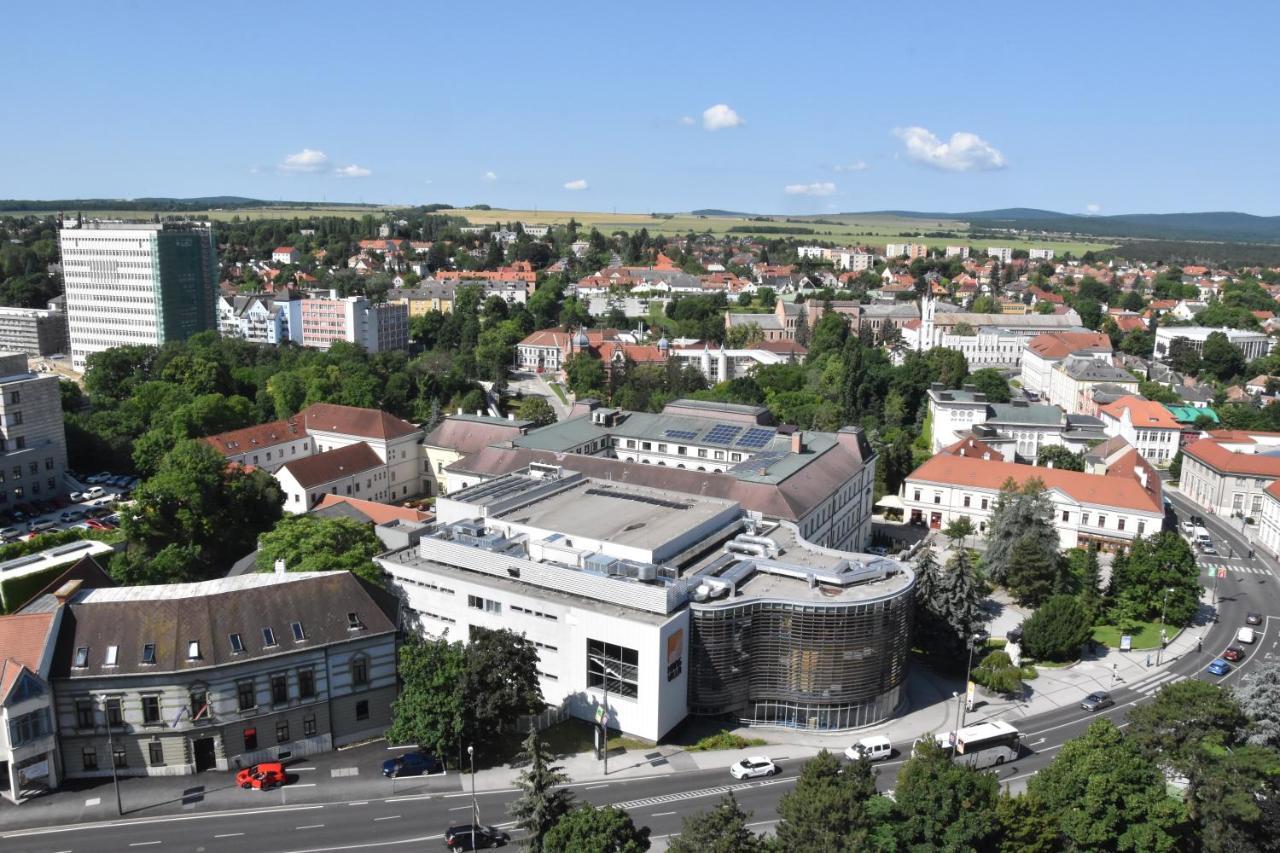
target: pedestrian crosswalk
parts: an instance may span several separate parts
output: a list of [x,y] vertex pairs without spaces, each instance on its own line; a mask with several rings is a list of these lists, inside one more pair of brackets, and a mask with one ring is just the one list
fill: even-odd
[[1132,685],[1131,689],[1142,694],[1149,695],[1155,692],[1162,687],[1185,680],[1187,676],[1167,671],[1157,676],[1144,680]]
[[1201,562],[1199,564],[1205,572],[1211,576],[1225,570],[1225,577],[1244,574],[1265,575],[1273,574],[1268,569],[1260,565],[1254,565],[1242,566],[1223,563]]

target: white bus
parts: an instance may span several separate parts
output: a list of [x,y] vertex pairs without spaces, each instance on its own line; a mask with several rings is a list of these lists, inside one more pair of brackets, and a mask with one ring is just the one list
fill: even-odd
[[990,721],[966,727],[958,731],[934,735],[936,744],[950,753],[954,761],[979,769],[1017,760],[1021,751],[1020,733],[1014,726],[1002,721]]

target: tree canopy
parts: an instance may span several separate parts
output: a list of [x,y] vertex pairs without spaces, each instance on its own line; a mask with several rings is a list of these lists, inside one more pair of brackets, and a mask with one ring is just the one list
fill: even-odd
[[383,584],[382,572],[372,558],[386,549],[370,526],[350,518],[331,518],[305,514],[286,516],[276,523],[275,527],[259,536],[256,568],[263,572],[273,571],[276,560],[284,560],[287,571],[309,572],[318,571],[350,571],[370,582],[379,585]]

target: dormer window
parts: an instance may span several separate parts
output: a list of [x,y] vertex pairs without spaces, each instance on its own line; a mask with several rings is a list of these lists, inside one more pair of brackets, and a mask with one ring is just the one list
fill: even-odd
[[89,648],[88,646],[82,646],[77,648],[74,659],[74,667],[79,668],[83,668],[87,667]]
[[359,630],[364,627],[357,613],[353,612],[347,614],[349,630]]
[[201,657],[199,641],[197,640],[191,640],[188,644],[188,660],[199,660]]
[[295,642],[300,642],[306,639],[306,638],[302,623],[299,621],[295,621],[290,624]]
[[263,647],[272,647],[277,645],[276,639],[272,628],[268,627],[262,628]]
[[105,666],[112,667],[117,665],[118,651],[118,645],[111,645],[107,647],[105,659]]
[[151,643],[146,643],[143,648],[141,662],[144,664],[155,664],[155,644]]
[[233,654],[239,654],[244,652],[244,646],[240,633],[230,633],[229,638],[230,646]]

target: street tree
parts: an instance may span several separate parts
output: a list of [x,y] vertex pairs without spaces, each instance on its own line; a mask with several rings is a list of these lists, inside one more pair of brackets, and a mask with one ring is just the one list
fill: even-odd
[[853,764],[844,763],[823,749],[803,766],[795,788],[783,796],[778,805],[779,822],[776,829],[776,842],[785,850],[861,851],[870,847],[872,834],[879,821],[870,803],[879,799],[875,783],[875,774],[869,762],[863,759]]
[[1166,624],[1180,626],[1188,623],[1198,607],[1201,590],[1195,558],[1185,540],[1175,532],[1165,531],[1135,541],[1126,553],[1117,556],[1112,565],[1110,593],[1118,614],[1136,619],[1155,619],[1163,614]]
[[545,850],[569,853],[573,851],[608,853],[642,853],[650,848],[649,834],[650,830],[646,827],[637,828],[626,810],[610,805],[598,807],[588,804],[582,804],[565,815],[548,831],[543,842]]
[[461,744],[466,717],[464,696],[458,686],[464,681],[466,672],[466,657],[461,643],[448,641],[445,637],[424,640],[411,631],[398,652],[398,672],[402,685],[399,695],[392,703],[392,723],[385,736],[389,743],[416,744],[441,756],[448,755]]
[[516,417],[522,420],[532,421],[536,427],[545,426],[556,422],[556,414],[550,403],[541,396],[528,396],[522,400],[516,412]]
[[[988,576],[996,583],[1005,584],[1012,566],[1015,546],[1021,541],[1028,543],[1024,548],[1022,558],[1026,566],[1041,566],[1056,562],[1060,545],[1058,533],[1053,524],[1052,507],[1042,481],[1032,477],[1019,487],[1011,478],[1002,486],[994,507],[987,537],[987,550],[983,559]],[[1039,555],[1033,564],[1031,554]]]
[[570,389],[580,396],[603,391],[606,386],[606,378],[604,366],[600,359],[585,352],[571,354],[565,362],[565,373]]
[[1254,662],[1255,668],[1238,683],[1234,690],[1234,695],[1241,709],[1250,721],[1247,732],[1248,743],[1280,748],[1280,664],[1265,660]]
[[970,638],[980,631],[990,617],[982,606],[983,596],[968,553],[965,549],[957,550],[949,560],[945,569],[941,568],[929,548],[925,548],[916,564],[917,583],[915,632],[920,644],[932,653],[958,657],[965,653]]
[[304,514],[286,516],[278,521],[275,527],[259,536],[256,565],[259,572],[273,572],[276,560],[283,560],[287,571],[305,572],[328,571],[350,571],[371,583],[383,585],[382,571],[372,558],[386,549],[370,526],[345,517],[332,518]]
[[960,542],[962,547],[969,536],[973,535],[975,531],[974,525],[968,516],[960,516],[953,520],[943,529],[943,533],[950,539]]
[[1223,733],[1227,735],[1225,745],[1230,746],[1237,742],[1237,734],[1246,728],[1247,718],[1231,694],[1214,684],[1192,679],[1166,685],[1158,691],[1153,702],[1136,706],[1130,711],[1127,735],[1142,752],[1157,764],[1188,773],[1192,770],[1206,738]]
[[1057,595],[1047,599],[1023,624],[1023,636],[1021,647],[1029,655],[1038,660],[1061,661],[1076,660],[1082,646],[1091,634],[1092,622],[1089,612],[1078,598],[1067,595]]
[[667,849],[671,853],[764,853],[770,848],[765,840],[751,831],[747,825],[752,813],[742,811],[731,790],[710,810],[689,815],[684,818],[682,831],[669,839]]
[[896,809],[891,825],[903,850],[987,850],[994,843],[998,829],[996,807],[1000,786],[995,776],[952,761],[950,754],[928,737],[921,741],[899,772],[895,794]]
[[1006,695],[1017,695],[1023,691],[1022,673],[1021,668],[1013,663],[1008,653],[1000,649],[989,652],[972,671],[971,677],[974,682],[981,685],[994,692]]
[[457,685],[469,709],[465,733],[478,748],[492,742],[492,733],[509,728],[521,716],[538,713],[544,705],[537,672],[538,653],[534,643],[523,635],[509,630],[490,630],[472,626],[470,640],[465,647],[466,670],[464,679]]
[[1066,573],[1064,560],[1058,552],[1043,547],[1043,540],[1031,534],[1024,534],[1016,539],[1009,554],[1004,576],[1004,585],[1021,604],[1038,607],[1063,584]]
[[1057,849],[1133,851],[1178,851],[1188,839],[1189,822],[1185,805],[1167,795],[1163,773],[1108,720],[1095,720],[1082,736],[1068,741],[1055,759],[1030,779],[1024,799],[1026,824],[1050,828],[1058,843]]
[[554,756],[536,728],[531,728],[516,762],[525,766],[515,782],[521,793],[510,805],[508,810],[518,826],[527,832],[526,845],[536,853],[541,853],[546,834],[573,806],[573,795],[565,786],[569,778],[562,767],[553,764]]

